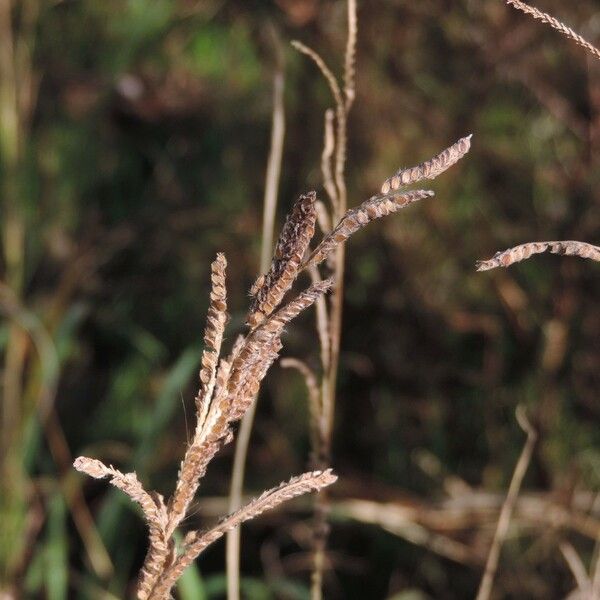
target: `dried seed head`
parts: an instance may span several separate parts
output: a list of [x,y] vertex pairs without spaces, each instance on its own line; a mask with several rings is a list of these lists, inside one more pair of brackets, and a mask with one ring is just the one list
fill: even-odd
[[322,240],[302,267],[317,265],[330,255],[338,245],[343,243],[353,234],[371,221],[391,214],[417,201],[434,195],[433,191],[421,190],[417,190],[400,193],[393,193],[386,195],[375,195],[357,207],[348,211],[340,221],[333,231]]
[[424,179],[434,179],[453,165],[454,165],[470,150],[472,134],[459,140],[454,144],[433,158],[414,167],[401,169],[393,176],[387,179],[382,186],[381,191],[382,194],[387,194],[392,190],[398,190]]
[[225,327],[227,320],[227,313],[225,274],[227,262],[223,254],[219,253],[211,266],[211,277],[212,287],[210,295],[210,302],[204,336],[205,348],[203,352],[200,374],[201,388],[196,400],[197,410],[201,413],[206,411],[214,387],[217,364],[219,357]]
[[506,0],[507,3],[538,20],[549,25],[556,30],[582,47],[594,57],[600,60],[600,49],[597,48],[562,22],[548,14],[519,0]]
[[112,474],[111,468],[107,466],[99,460],[81,456],[75,459],[73,465],[76,470],[97,479],[102,479]]
[[577,241],[550,241],[548,242],[533,242],[520,245],[495,254],[493,258],[485,261],[480,261],[476,263],[477,271],[485,271],[499,267],[507,267],[515,263],[528,259],[533,255],[545,252],[561,255],[568,255],[581,257],[600,262],[600,247],[586,243]]
[[137,597],[141,600],[149,598],[152,588],[159,575],[171,565],[174,557],[175,546],[174,542],[167,533],[168,514],[163,498],[160,494],[153,492],[147,493],[135,473],[122,473],[111,466],[107,466],[99,460],[85,457],[78,457],[73,464],[77,470],[95,478],[110,477],[110,483],[123,492],[140,505],[149,529],[149,547],[144,565],[141,571],[137,589]]
[[268,510],[272,510],[284,502],[306,493],[319,490],[335,482],[338,477],[328,468],[327,470],[310,472],[294,477],[274,488],[265,492],[239,510],[224,518],[212,530],[191,532],[185,536],[183,552],[175,561],[173,565],[163,573],[159,582],[153,591],[152,600],[156,600],[168,597],[169,591],[186,568],[210,545],[219,539],[226,533],[245,522],[258,516]]
[[269,271],[258,279],[252,288],[251,293],[254,297],[247,320],[248,325],[253,329],[265,320],[281,302],[284,296],[292,285],[298,273],[304,255],[314,234],[316,215],[316,192],[311,193],[300,196],[287,218],[277,243],[274,256]]
[[231,357],[232,362],[221,361],[216,376],[215,392],[202,424],[192,443],[188,448],[181,467],[176,489],[170,505],[169,533],[185,515],[198,487],[198,482],[205,474],[208,464],[221,447],[231,440],[231,431],[230,424],[242,418],[255,399],[261,383],[282,348],[280,337],[286,324],[311,304],[331,286],[331,280],[326,280],[313,285],[265,321],[263,325],[258,327],[245,338],[238,339]]
[[263,325],[263,330],[278,335],[282,333],[285,325],[314,303],[320,296],[328,291],[333,286],[333,278],[317,281],[269,318]]

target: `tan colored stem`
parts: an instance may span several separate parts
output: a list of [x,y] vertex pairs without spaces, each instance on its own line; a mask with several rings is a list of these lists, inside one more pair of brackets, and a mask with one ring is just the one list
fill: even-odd
[[[285,133],[284,79],[283,61],[281,50],[277,48],[278,59],[273,84],[273,107],[270,151],[267,166],[263,210],[263,222],[260,265],[260,273],[266,273],[270,265],[273,247],[274,226]],[[256,400],[248,410],[241,422],[236,442],[229,496],[229,511],[234,512],[241,507],[246,460],[256,409]],[[240,562],[241,528],[232,529],[227,535],[226,548],[227,595],[228,600],[239,600],[240,595],[239,586]]]
[[561,552],[571,571],[575,580],[582,599],[594,600],[598,597],[593,595],[592,583],[587,575],[585,567],[575,549],[569,542],[561,542],[559,546]]
[[519,406],[516,414],[518,423],[527,435],[526,441],[517,463],[510,483],[508,492],[500,513],[496,530],[488,556],[483,576],[476,600],[489,600],[499,561],[501,549],[507,534],[510,522],[518,497],[521,486],[532,456],[537,437],[537,433],[527,419],[524,410]]
[[[321,388],[323,413],[319,447],[315,451],[317,464],[329,464],[331,457],[331,442],[333,430],[337,381],[342,327],[345,260],[345,244],[340,244],[335,250],[333,272],[335,284],[330,297],[329,324],[329,360],[323,363],[323,375]],[[357,32],[356,0],[347,0],[348,30],[344,68],[344,100],[336,80],[334,86],[325,70],[321,69],[328,80],[335,100],[336,126],[333,177],[336,191],[335,195],[333,221],[338,223],[347,211],[347,193],[345,177],[345,170],[347,150],[347,124],[348,114],[355,98],[355,55]],[[313,572],[311,579],[311,600],[321,600],[328,531],[329,500],[325,491],[321,491],[315,499]],[[330,186],[327,166],[325,162],[328,153],[325,147],[322,162],[326,186]],[[326,140],[332,136],[327,131],[327,117],[326,120]]]

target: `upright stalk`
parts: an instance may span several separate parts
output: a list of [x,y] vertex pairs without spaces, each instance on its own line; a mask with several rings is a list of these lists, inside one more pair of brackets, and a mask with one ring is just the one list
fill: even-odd
[[[273,247],[274,226],[285,133],[284,90],[284,79],[283,58],[281,50],[276,41],[276,52],[277,58],[273,86],[273,103],[271,141],[266,173],[263,209],[263,220],[260,265],[260,273],[266,273],[270,265]],[[256,409],[256,400],[248,410],[241,422],[235,450],[229,500],[229,512],[232,513],[241,507],[247,453]],[[226,546],[227,588],[228,600],[240,600],[240,552],[241,528],[239,527],[227,533]]]
[[[336,130],[334,138],[333,175],[329,166],[325,150],[322,163],[326,189],[330,195],[333,223],[339,222],[347,211],[347,189],[345,177],[345,170],[347,151],[347,129],[348,115],[355,98],[355,57],[357,34],[356,0],[347,0],[348,32],[345,52],[343,97],[336,82],[330,85],[336,104]],[[323,428],[315,454],[317,465],[330,464],[335,411],[335,406],[342,326],[345,261],[345,244],[340,244],[336,250],[333,267],[334,287],[330,296],[329,345],[329,359],[322,362],[321,399]],[[330,504],[327,492],[322,489],[315,498],[313,544],[313,570],[311,580],[311,600],[322,600],[323,576],[327,543],[329,531],[328,520]],[[331,135],[327,130],[328,119],[326,114],[325,148]],[[326,66],[321,69],[327,80],[329,71]]]

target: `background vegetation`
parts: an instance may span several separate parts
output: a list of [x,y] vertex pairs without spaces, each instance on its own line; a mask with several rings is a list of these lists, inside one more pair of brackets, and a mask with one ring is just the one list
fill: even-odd
[[[510,538],[505,545],[496,586],[498,598],[561,598],[576,586],[558,547],[567,539],[589,566],[600,531],[599,360],[598,267],[580,260],[543,256],[507,271],[475,274],[474,261],[511,245],[535,239],[580,239],[597,243],[600,220],[600,71],[580,49],[495,0],[360,2],[357,99],[351,115],[348,175],[350,207],[369,197],[396,168],[425,160],[466,133],[475,133],[471,155],[433,184],[437,197],[369,227],[350,241],[334,455],[337,473],[326,598],[466,598],[475,594],[501,502],[524,440],[513,414],[524,403],[540,435]],[[127,498],[71,472],[71,456],[86,454],[137,472],[153,488],[170,492],[188,435],[186,413],[192,410],[212,259],[219,249],[229,257],[230,335],[241,326],[249,288],[257,273],[263,180],[269,141],[274,50],[269,30],[274,25],[283,40],[302,39],[338,66],[345,37],[345,2],[330,0],[223,1],[162,0],[26,0],[0,12],[2,75],[0,94],[3,257],[2,262],[0,348],[3,354],[0,525],[1,585],[23,597],[124,598],[144,555],[144,529]],[[249,455],[248,492],[263,490],[305,468],[309,449],[304,385],[295,373],[274,367],[262,391]],[[243,590],[246,598],[306,598],[309,567],[308,503],[249,523],[242,535]],[[300,192],[319,188],[323,113],[331,104],[327,88],[311,64],[286,46],[286,136],[278,219]],[[180,586],[181,598],[222,598],[224,586],[224,545],[208,551]],[[229,447],[207,473],[194,525],[224,512],[233,447]],[[567,21],[594,42],[600,36],[600,13],[594,0],[540,2],[540,7]],[[318,364],[312,315],[306,315],[288,331],[286,352]],[[374,511],[357,510],[356,499],[379,503]]]

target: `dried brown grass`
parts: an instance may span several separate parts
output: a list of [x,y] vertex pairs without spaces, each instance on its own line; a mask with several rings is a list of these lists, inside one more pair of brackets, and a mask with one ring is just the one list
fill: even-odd
[[[600,247],[585,242],[568,240],[570,241],[529,242],[496,253],[490,260],[477,261],[476,266],[478,271],[485,271],[500,267],[507,267],[518,262],[529,259],[532,255],[547,252],[555,254],[581,257],[600,262]],[[510,5],[555,29],[582,47],[596,59],[600,59],[600,50],[558,19],[531,6],[520,0],[504,0]]]
[[490,260],[478,261],[476,264],[478,271],[485,271],[500,267],[508,267],[514,264],[529,259],[532,255],[548,252],[559,255],[575,256],[600,262],[600,247],[587,243],[575,241],[548,241],[546,242],[532,242],[519,245],[497,253]]
[[[227,317],[226,260],[224,254],[218,254],[211,267],[211,290],[199,379],[200,388],[196,398],[196,423],[193,436],[182,461],[173,496],[166,502],[160,494],[146,491],[135,473],[124,473],[93,458],[79,457],[74,462],[75,468],[95,478],[110,478],[110,483],[125,493],[140,506],[149,529],[149,549],[139,577],[137,596],[140,600],[160,600],[169,597],[170,591],[186,567],[208,546],[228,531],[291,498],[310,491],[320,490],[335,481],[336,477],[326,468],[312,470],[269,491],[239,510],[234,512],[208,531],[187,533],[181,550],[176,548],[174,534],[186,516],[209,464],[219,450],[233,439],[233,425],[243,417],[253,404],[262,381],[282,348],[281,339],[285,326],[302,312],[323,298],[333,285],[333,278],[322,279],[316,266],[339,249],[351,235],[373,220],[393,213],[423,198],[432,196],[433,192],[423,190],[399,192],[394,190],[387,194],[377,194],[356,208],[346,212],[332,231],[325,236],[308,259],[304,258],[315,231],[317,197],[315,191],[299,197],[284,224],[269,268],[255,283],[251,292],[253,299],[247,316],[248,332],[236,340],[228,357],[220,358]],[[296,367],[304,375],[311,397],[311,420],[315,445],[320,448],[330,434],[324,396],[315,375],[302,362],[289,360],[286,366]],[[282,302],[303,270],[310,273],[314,283],[286,303]],[[315,461],[323,462],[322,453]]]
[[[526,419],[524,413],[516,412],[519,423],[527,435],[527,440],[513,473],[508,493],[500,514],[494,538],[489,553],[477,596],[477,600],[486,600],[491,596],[494,579],[498,567],[501,550],[518,497],[522,481],[532,456],[533,448],[537,438],[537,433]],[[478,271],[485,271],[501,267],[507,267],[527,259],[536,254],[547,252],[560,255],[576,256],[600,262],[600,247],[585,242],[571,241],[531,242],[519,245],[497,253],[490,260],[478,261],[476,265]],[[581,36],[557,19],[519,0],[504,0],[510,5],[549,25],[584,48],[596,59],[600,59],[600,51]],[[563,542],[560,548],[575,577],[582,597],[597,598],[593,583],[588,579],[579,557],[573,547]],[[600,590],[600,576],[597,582]]]
[[[470,136],[463,138],[434,158],[415,167],[401,170],[383,183],[380,194],[375,195],[354,209],[347,211],[347,193],[345,175],[347,148],[347,127],[349,112],[355,99],[356,59],[356,48],[358,25],[355,0],[347,0],[348,31],[344,56],[343,85],[339,83],[332,70],[315,50],[297,41],[291,43],[294,47],[313,61],[327,82],[334,100],[334,108],[326,111],[324,117],[324,140],[321,164],[324,187],[329,199],[329,210],[324,204],[318,206],[318,219],[325,236],[302,265],[308,269],[314,282],[320,279],[318,266],[327,259],[326,269],[332,274],[335,283],[327,306],[325,298],[317,300],[317,329],[320,343],[321,373],[317,381],[319,400],[314,401],[314,382],[308,383],[311,406],[319,408],[321,414],[311,417],[311,423],[319,429],[311,433],[313,466],[318,468],[331,462],[331,450],[342,323],[343,287],[345,264],[344,242],[354,233],[373,220],[393,213],[419,200],[433,196],[433,192],[425,190],[407,191],[406,187],[422,179],[433,179],[462,158],[470,149]],[[329,504],[326,491],[316,497],[313,530],[313,569],[311,591],[311,600],[321,600],[326,547],[329,528],[327,522]]]
[[572,29],[556,18],[549,14],[542,11],[519,0],[505,0],[508,4],[542,22],[548,25],[583,48],[595,58],[600,60],[600,50]]
[[[210,461],[220,449],[233,438],[232,425],[242,417],[252,403],[262,380],[279,353],[284,326],[329,289],[332,281],[326,280],[314,284],[269,316],[265,315],[261,323],[237,340],[229,357],[219,359],[226,321],[225,257],[220,253],[212,265],[212,289],[204,338],[205,344],[200,372],[200,390],[196,398],[196,425],[193,437],[183,459],[174,493],[167,503],[160,494],[145,490],[135,473],[123,473],[93,458],[79,457],[73,462],[76,469],[95,478],[109,477],[111,483],[140,505],[149,529],[149,549],[139,577],[137,596],[140,600],[168,598],[172,587],[185,568],[208,546],[229,530],[293,497],[327,486],[337,479],[328,469],[308,472],[265,493],[206,532],[188,532],[181,550],[175,548],[174,534],[187,514]],[[288,254],[277,253],[271,266],[283,264],[279,276],[272,278],[280,296],[270,304],[272,310],[278,307],[284,294],[290,289],[294,279],[289,277],[290,264],[299,264],[298,254],[307,240],[292,236]],[[304,214],[298,221],[300,230],[305,232],[314,225],[314,214]],[[295,216],[287,222],[294,222]]]

